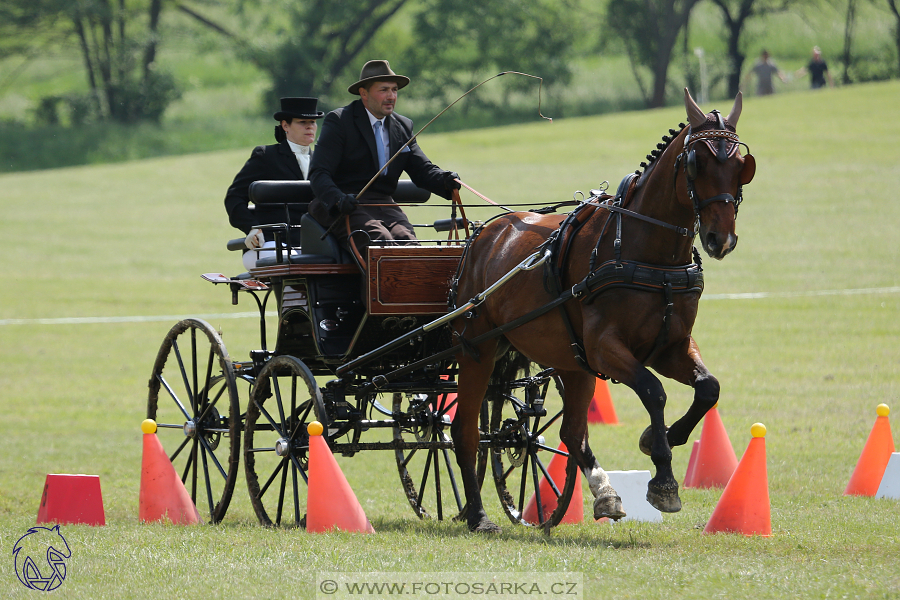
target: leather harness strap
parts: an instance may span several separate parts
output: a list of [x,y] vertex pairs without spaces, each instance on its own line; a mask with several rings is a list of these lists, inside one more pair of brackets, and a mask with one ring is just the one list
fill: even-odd
[[[652,224],[673,230],[681,235],[690,236],[689,230],[622,208],[624,198],[634,185],[636,177],[628,176],[622,182],[614,198],[607,196],[602,203],[588,202],[571,212],[541,247],[549,249],[556,259],[545,263],[544,285],[548,292],[558,296],[556,303],[569,338],[575,360],[582,369],[601,379],[611,379],[590,367],[582,339],[577,334],[561,298],[568,295],[588,304],[604,291],[615,288],[623,288],[646,291],[661,291],[664,297],[665,307],[662,325],[648,360],[667,344],[674,306],[674,293],[703,292],[704,283],[698,254],[694,248],[695,263],[673,267],[660,266],[621,259],[622,231],[622,215],[631,216]],[[592,253],[589,273],[583,280],[565,292],[562,291],[562,280],[572,240],[580,228],[601,208],[611,211]],[[609,219],[616,216],[616,233],[613,246],[615,258],[593,268]]]

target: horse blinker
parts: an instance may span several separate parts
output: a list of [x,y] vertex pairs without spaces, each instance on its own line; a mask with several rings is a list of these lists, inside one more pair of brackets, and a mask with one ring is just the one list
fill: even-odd
[[685,168],[687,176],[692,180],[696,179],[698,173],[697,169],[696,152],[693,148],[688,152],[685,164]]
[[752,154],[747,153],[744,157],[744,162],[741,173],[740,180],[741,185],[746,185],[750,183],[755,175],[756,167],[755,159]]

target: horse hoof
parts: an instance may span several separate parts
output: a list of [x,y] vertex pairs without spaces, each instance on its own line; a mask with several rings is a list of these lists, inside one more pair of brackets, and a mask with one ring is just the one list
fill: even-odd
[[[652,448],[652,442],[653,438],[650,425],[642,433],[639,440],[639,448],[644,455],[651,456]],[[668,433],[668,427],[667,430]]]
[[501,528],[486,517],[483,517],[474,527],[470,527],[470,530],[475,533],[486,534],[496,534],[501,532]]
[[652,482],[648,486],[648,490],[646,498],[651,505],[658,510],[665,513],[672,513],[679,512],[682,508],[682,503],[678,494],[678,486],[676,482],[673,487],[664,487],[653,485]]
[[594,519],[598,520],[605,517],[610,518],[616,521],[626,516],[620,497],[614,491],[610,486],[600,491],[601,495],[596,498],[594,502]]
[[642,433],[639,440],[639,447],[642,453],[648,456],[652,455],[651,454],[652,444],[652,437],[651,428],[649,425]]

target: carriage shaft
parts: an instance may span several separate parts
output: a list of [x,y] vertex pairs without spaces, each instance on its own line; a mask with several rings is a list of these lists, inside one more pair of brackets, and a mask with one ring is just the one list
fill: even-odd
[[529,256],[499,279],[489,287],[462,306],[433,321],[426,324],[408,333],[341,366],[336,370],[337,376],[342,376],[361,366],[366,364],[387,353],[410,342],[411,341],[452,321],[480,304],[520,271],[529,271],[543,264],[550,256],[549,252],[540,253],[536,252]]

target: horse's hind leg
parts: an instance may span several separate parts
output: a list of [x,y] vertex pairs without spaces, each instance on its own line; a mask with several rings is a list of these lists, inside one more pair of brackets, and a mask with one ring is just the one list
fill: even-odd
[[479,421],[480,409],[487,390],[494,364],[493,358],[497,341],[483,343],[479,348],[480,362],[468,355],[461,355],[458,362],[459,368],[457,410],[451,426],[451,431],[456,457],[464,487],[467,502],[466,521],[470,531],[486,533],[499,532],[500,528],[488,518],[484,510],[475,467],[480,440]]
[[560,375],[564,388],[564,412],[560,432],[561,441],[565,444],[570,454],[567,472],[567,481],[578,473],[573,472],[577,464],[588,479],[591,492],[595,499],[593,507],[595,519],[607,517],[617,520],[626,516],[620,497],[610,484],[607,474],[601,467],[588,444],[587,413],[595,386],[595,379],[591,374],[584,372],[567,372]]

